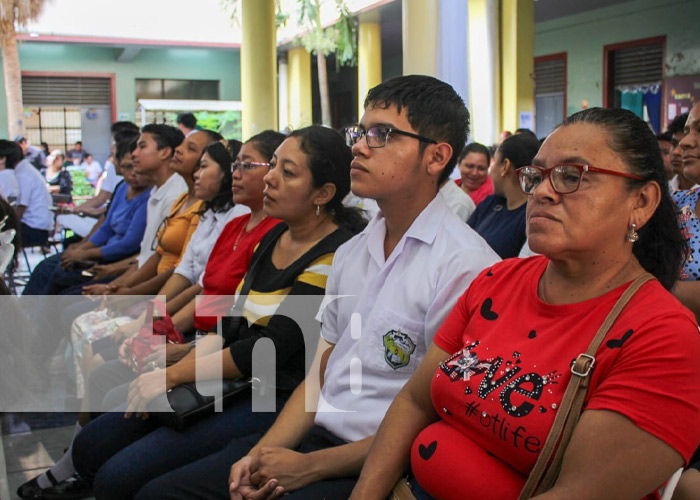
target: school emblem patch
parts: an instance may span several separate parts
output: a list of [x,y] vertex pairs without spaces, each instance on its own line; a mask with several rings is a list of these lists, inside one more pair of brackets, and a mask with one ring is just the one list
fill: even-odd
[[408,335],[396,330],[391,330],[383,336],[383,342],[385,349],[385,360],[394,370],[408,365],[411,355],[415,351],[416,345]]

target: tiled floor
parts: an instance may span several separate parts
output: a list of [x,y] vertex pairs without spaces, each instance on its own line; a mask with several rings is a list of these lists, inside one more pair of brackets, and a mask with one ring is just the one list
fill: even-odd
[[7,483],[9,490],[9,498],[13,500],[18,498],[15,493],[18,487],[23,483],[48,469],[63,455],[63,451],[70,442],[73,431],[73,426],[63,426],[58,428],[34,430],[20,434],[4,435],[2,438],[6,465]]
[[[63,450],[70,444],[76,415],[68,413],[64,414],[0,414],[1,433],[0,446],[0,500],[17,500],[16,489],[23,483],[50,468],[63,454]],[[61,356],[57,355],[52,362],[52,383],[46,396],[57,402],[65,400],[67,394],[65,380],[65,368]],[[27,253],[31,266],[35,266],[44,257],[37,251]],[[20,257],[20,270],[25,268],[24,259]]]

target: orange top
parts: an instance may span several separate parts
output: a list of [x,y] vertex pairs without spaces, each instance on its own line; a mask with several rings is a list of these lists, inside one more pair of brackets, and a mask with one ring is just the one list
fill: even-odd
[[163,222],[157,234],[157,246],[156,251],[161,257],[158,267],[156,272],[161,273],[177,266],[183,256],[188,243],[199,223],[204,201],[200,200],[180,212],[189,194],[184,192],[173,204],[169,215]]

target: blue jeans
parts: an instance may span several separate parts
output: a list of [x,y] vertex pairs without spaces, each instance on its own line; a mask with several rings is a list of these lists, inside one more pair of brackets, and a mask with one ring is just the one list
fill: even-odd
[[[257,435],[232,441],[221,451],[191,464],[168,473],[152,481],[139,491],[136,500],[185,500],[198,499],[207,500],[214,499],[229,500],[228,481],[231,465],[245,456],[262,436]],[[344,500],[348,498],[357,481],[357,477],[345,477],[316,482],[285,495],[284,500]],[[347,443],[321,427],[315,426],[309,431],[296,451],[306,453],[342,445]]]
[[55,273],[61,268],[60,263],[60,258],[61,254],[55,254],[41,261],[34,269],[27,284],[24,289],[23,295],[47,295],[52,280]]
[[82,275],[82,269],[64,269],[61,265],[60,260],[62,254],[55,254],[45,259],[36,266],[23,292],[23,295],[57,295],[69,288],[89,282],[91,278]]
[[[124,410],[105,413],[81,430],[74,440],[72,457],[75,468],[81,476],[94,484],[95,497],[101,500],[108,499],[121,500],[131,498],[148,482],[166,473],[217,452],[233,439],[266,431],[276,418],[277,413],[251,412],[251,398],[243,397],[222,412],[202,420],[180,433],[168,427],[160,426],[154,417],[143,420],[135,418],[124,419]],[[281,410],[285,400],[277,400],[277,411]]]

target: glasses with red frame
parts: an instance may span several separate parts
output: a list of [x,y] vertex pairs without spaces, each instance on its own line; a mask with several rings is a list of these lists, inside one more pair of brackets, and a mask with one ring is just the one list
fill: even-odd
[[534,191],[548,176],[555,192],[562,194],[569,194],[578,190],[584,173],[591,172],[628,178],[638,180],[644,180],[643,177],[633,174],[594,167],[589,165],[571,164],[563,164],[547,168],[536,166],[526,166],[516,169],[520,187],[523,192],[528,195],[534,194]]

